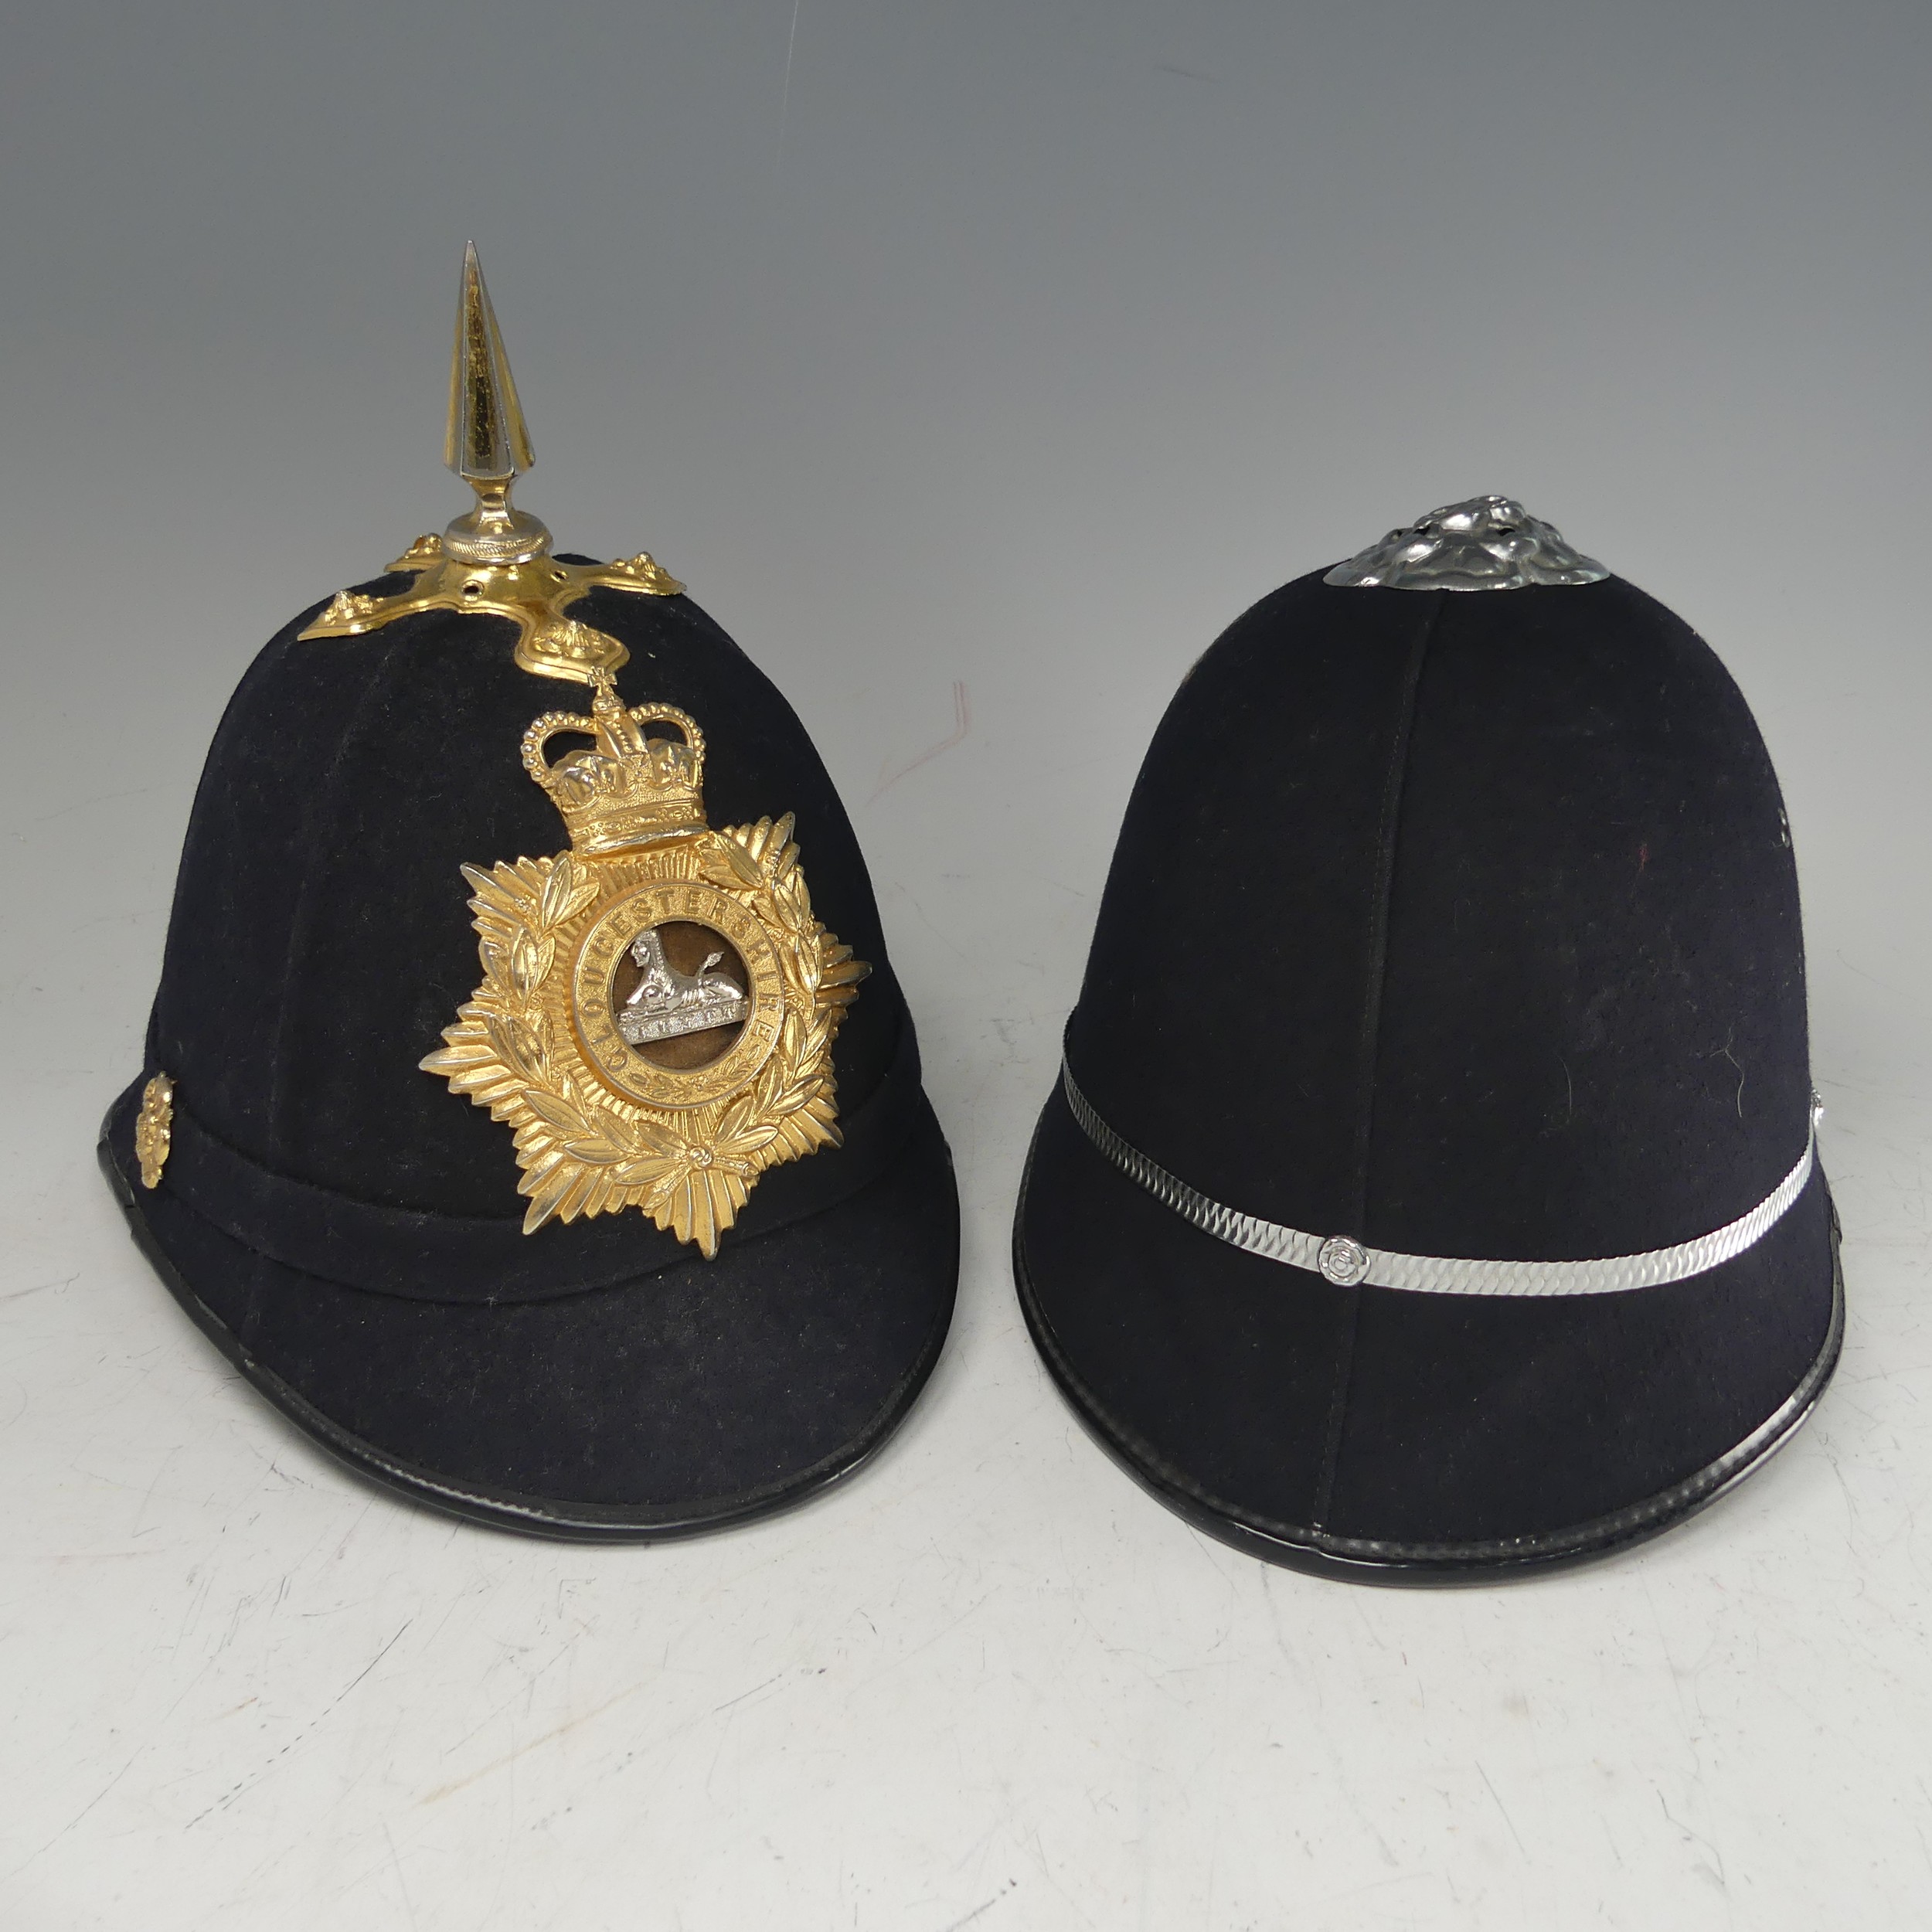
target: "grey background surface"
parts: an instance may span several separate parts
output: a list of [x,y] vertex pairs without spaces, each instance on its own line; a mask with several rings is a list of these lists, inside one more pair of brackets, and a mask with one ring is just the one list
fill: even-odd
[[[997,1925],[1774,1926],[1914,1921],[1931,1902],[1927,1506],[1927,772],[1929,15],[1920,5],[900,5],[730,0],[704,6],[15,6],[0,43],[0,563],[7,586],[0,1433],[12,1529],[0,1558],[0,1917],[9,1927]],[[1812,1431],[1737,1499],[1644,1556],[1530,1590],[1394,1599],[1281,1577],[1199,1541],[1101,1462],[1043,1383],[1005,1280],[1005,1223],[1132,771],[1185,666],[1250,600],[1439,502],[1504,489],[1693,621],[1739,676],[1778,761],[1797,835],[1811,951],[1815,1050],[1854,1298],[1845,1366]],[[271,630],[463,506],[437,461],[460,247],[479,243],[539,458],[521,495],[573,549],[655,552],[781,683],[813,730],[866,842],[969,1210],[960,1320],[931,1395],[866,1479],[782,1525],[667,1552],[562,1553],[452,1528],[368,1495],[313,1455],[228,1375],[141,1268],[91,1168],[94,1121],[134,1066],[192,787],[226,692]]]

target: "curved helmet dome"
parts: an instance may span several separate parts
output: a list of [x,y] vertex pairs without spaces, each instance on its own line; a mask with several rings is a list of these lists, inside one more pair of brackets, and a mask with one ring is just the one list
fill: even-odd
[[108,1116],[101,1151],[141,1241],[189,1315],[274,1403],[359,1471],[420,1499],[498,1524],[581,1537],[648,1537],[741,1519],[795,1500],[855,1467],[901,1420],[938,1354],[957,1277],[957,1204],[947,1148],[922,1091],[914,1029],[889,968],[864,861],[832,784],[800,722],[772,684],[648,556],[604,565],[553,553],[544,526],[509,499],[529,444],[472,250],[457,331],[448,459],[477,488],[477,509],[411,548],[383,577],[311,607],[271,640],[246,674],[215,736],[189,828],[142,1073]]
[[1158,729],[1127,809],[1057,1086],[1042,1116],[1015,1226],[1016,1274],[1035,1339],[1065,1392],[1104,1443],[1166,1502],[1211,1532],[1283,1563],[1347,1574],[1416,1578],[1551,1564],[1619,1546],[1688,1515],[1772,1451],[1809,1410],[1835,1362],[1842,1321],[1833,1210],[1815,1153],[1797,878],[1777,781],[1744,700],[1715,655],[1684,623],[1505,498],[1440,509],[1343,563],[1284,586],[1241,617],[1196,665]]

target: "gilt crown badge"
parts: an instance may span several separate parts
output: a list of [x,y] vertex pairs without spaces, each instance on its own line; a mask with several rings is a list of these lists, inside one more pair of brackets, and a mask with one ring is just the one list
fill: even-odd
[[569,615],[570,605],[596,587],[665,597],[683,589],[645,553],[609,565],[566,564],[552,556],[548,529],[509,500],[516,475],[531,464],[529,439],[474,247],[467,253],[451,383],[447,461],[477,491],[478,505],[440,536],[421,538],[390,567],[413,581],[393,596],[342,592],[303,634],[310,639],[357,634],[417,611],[447,610],[512,619],[516,662],[528,672],[591,686],[589,713],[546,712],[530,723],[519,748],[525,771],[556,804],[570,844],[556,855],[466,866],[482,978],[422,1067],[512,1129],[526,1231],[635,1206],[709,1257],[765,1170],[839,1142],[832,1045],[868,969],[815,916],[790,814],[719,829],[709,825],[702,794],[706,742],[698,723],[674,705],[624,702],[615,681],[629,654],[621,641]]
[[[525,767],[557,804],[577,851],[594,854],[617,852],[665,835],[701,829],[706,823],[701,794],[704,750],[702,736],[689,716],[672,706],[648,704],[625,707],[607,680],[600,681],[590,717],[560,712],[546,713],[532,722],[522,741]],[[551,766],[545,758],[551,740],[570,733],[594,738],[594,747],[571,750]],[[648,736],[645,728],[651,723],[673,723],[682,734],[679,741]]]

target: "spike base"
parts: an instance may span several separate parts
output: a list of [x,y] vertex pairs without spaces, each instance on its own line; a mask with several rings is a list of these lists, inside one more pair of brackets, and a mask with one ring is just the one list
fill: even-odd
[[567,607],[594,589],[607,588],[651,596],[677,596],[685,587],[645,553],[602,565],[564,563],[544,552],[509,561],[471,559],[440,536],[420,536],[385,573],[409,573],[416,580],[408,588],[385,597],[341,591],[301,635],[304,641],[360,635],[418,611],[451,610],[508,618],[519,627],[514,654],[519,666],[533,674],[594,685],[626,663],[629,651],[617,638],[566,617]]
[[471,512],[452,520],[444,533],[443,549],[445,557],[461,563],[502,565],[527,563],[549,554],[552,542],[550,532],[539,519],[514,506],[509,500],[510,478],[497,484],[474,483],[479,500]]

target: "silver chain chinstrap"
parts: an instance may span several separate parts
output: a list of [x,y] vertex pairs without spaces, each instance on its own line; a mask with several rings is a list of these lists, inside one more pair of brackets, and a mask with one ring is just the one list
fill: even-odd
[[1638,1253],[1603,1258],[1544,1262],[1420,1256],[1369,1248],[1348,1235],[1321,1236],[1250,1216],[1199,1192],[1123,1139],[1096,1114],[1063,1061],[1063,1087],[1073,1115],[1097,1149],[1125,1175],[1202,1231],[1243,1250],[1320,1274],[1337,1285],[1362,1284],[1420,1293],[1509,1297],[1546,1297],[1619,1293],[1689,1279],[1733,1259],[1757,1243],[1794,1203],[1809,1180],[1815,1161],[1816,1124],[1822,1108],[1815,1097],[1805,1147],[1799,1161],[1769,1196],[1737,1219],[1689,1242]]

